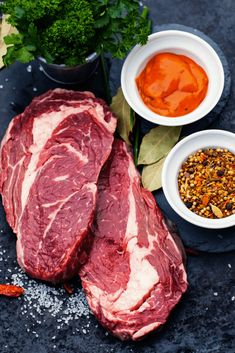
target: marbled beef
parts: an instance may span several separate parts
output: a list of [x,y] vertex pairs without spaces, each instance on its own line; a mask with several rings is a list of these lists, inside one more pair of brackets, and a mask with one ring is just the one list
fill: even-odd
[[0,158],[0,189],[7,219],[17,236],[17,252],[18,262],[27,273],[33,277],[47,281],[57,282],[65,280],[73,276],[78,270],[79,264],[84,261],[82,249],[92,222],[96,202],[97,188],[97,180],[101,169],[110,154],[116,124],[116,120],[104,102],[88,92],[78,92],[56,89],[34,99],[24,112],[13,119],[10,124],[1,145]]
[[102,325],[123,340],[129,339],[138,340],[164,323],[168,317],[170,312],[178,302],[187,288],[187,278],[183,262],[181,250],[174,240],[164,221],[163,217],[151,193],[141,187],[139,175],[134,165],[132,157],[126,146],[122,141],[116,140],[109,159],[101,173],[98,185],[98,198],[95,219],[92,229],[93,244],[87,261],[80,271],[83,286],[91,309]]

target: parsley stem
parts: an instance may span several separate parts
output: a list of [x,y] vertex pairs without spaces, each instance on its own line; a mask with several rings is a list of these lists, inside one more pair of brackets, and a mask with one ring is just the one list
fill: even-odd
[[147,19],[149,14],[149,8],[145,6],[143,8],[142,14],[141,12],[141,17],[145,19]]
[[110,104],[112,100],[110,90],[109,79],[107,70],[107,66],[105,61],[104,54],[105,53],[101,52],[100,57],[101,61],[101,65],[103,77],[104,83],[105,94],[107,103]]
[[133,109],[131,107],[130,109],[130,124],[131,130],[133,130],[135,122],[135,113]]
[[[143,10],[141,14],[141,18],[146,19],[148,19],[149,13],[149,8],[145,6],[144,5]],[[153,32],[152,31],[152,21],[150,20],[148,20],[148,25],[147,23],[149,33]]]
[[138,117],[136,115],[136,124],[135,128],[134,145],[134,160],[136,167],[138,164],[138,160],[139,144],[140,130],[140,126]]

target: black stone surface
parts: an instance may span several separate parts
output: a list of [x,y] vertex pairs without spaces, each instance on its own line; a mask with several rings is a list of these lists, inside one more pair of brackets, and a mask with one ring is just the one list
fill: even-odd
[[[19,299],[0,298],[0,353],[70,353],[74,352],[83,353],[190,353],[235,353],[235,250],[224,254],[201,253],[197,256],[189,256],[187,267],[190,287],[188,291],[172,314],[164,327],[141,342],[134,343],[122,342],[106,333],[90,314],[88,318],[83,315],[75,320],[76,308],[68,314],[68,323],[63,325],[60,320],[66,318],[66,307],[70,299],[59,289],[55,288],[54,301],[55,306],[63,303],[57,314],[40,298],[40,305],[45,307],[41,314],[34,308],[39,306],[38,292],[33,300],[29,301],[30,288],[36,288],[31,279],[24,278],[24,285],[26,289],[26,296]],[[231,0],[190,0],[149,0],[142,2],[150,7],[154,25],[159,25],[167,23],[178,23],[198,29],[214,40],[223,51],[229,63],[233,78],[235,74],[235,37],[234,24],[235,2]],[[27,72],[27,65],[16,64],[10,69],[0,71],[0,139],[2,137],[10,118],[20,111],[31,101],[32,97],[56,86],[39,71],[37,63],[32,63],[32,72]],[[6,222],[2,207],[0,213],[0,283],[11,282],[17,276],[21,276],[15,258],[15,239]],[[233,83],[231,95],[227,105],[212,126],[235,132],[235,96]],[[104,96],[100,78],[100,71],[84,86],[71,88],[91,89],[99,96]],[[121,63],[115,60],[111,69],[111,86],[114,94],[119,84],[119,75],[121,67]],[[38,289],[43,285],[38,281]],[[178,228],[182,223],[178,219]],[[198,229],[200,236],[203,229]],[[74,296],[79,295],[79,289]],[[192,227],[187,230],[191,233]]]

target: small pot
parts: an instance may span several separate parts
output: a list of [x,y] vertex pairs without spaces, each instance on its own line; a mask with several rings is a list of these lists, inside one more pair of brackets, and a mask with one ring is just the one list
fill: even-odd
[[58,83],[65,84],[73,84],[82,83],[86,81],[94,72],[97,68],[99,63],[99,57],[96,53],[92,53],[91,55],[86,58],[86,63],[82,64],[72,67],[67,66],[63,64],[60,65],[47,63],[43,57],[37,57],[42,67],[42,69],[45,75],[52,80]]

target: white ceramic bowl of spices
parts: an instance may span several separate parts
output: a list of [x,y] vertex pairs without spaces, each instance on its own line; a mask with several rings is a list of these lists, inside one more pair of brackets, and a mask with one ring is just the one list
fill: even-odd
[[179,30],[165,30],[150,35],[147,44],[143,46],[138,45],[133,48],[126,59],[122,69],[121,78],[122,89],[125,97],[128,103],[139,115],[147,120],[160,125],[171,126],[179,126],[188,124],[196,121],[204,117],[213,109],[220,99],[224,86],[224,70],[220,59],[216,52],[207,42],[196,35]]
[[207,130],[195,133],[185,138],[175,145],[167,157],[163,167],[162,176],[162,182],[163,190],[167,200],[176,213],[187,221],[200,227],[217,229],[230,227],[235,225],[235,134],[224,130]]

